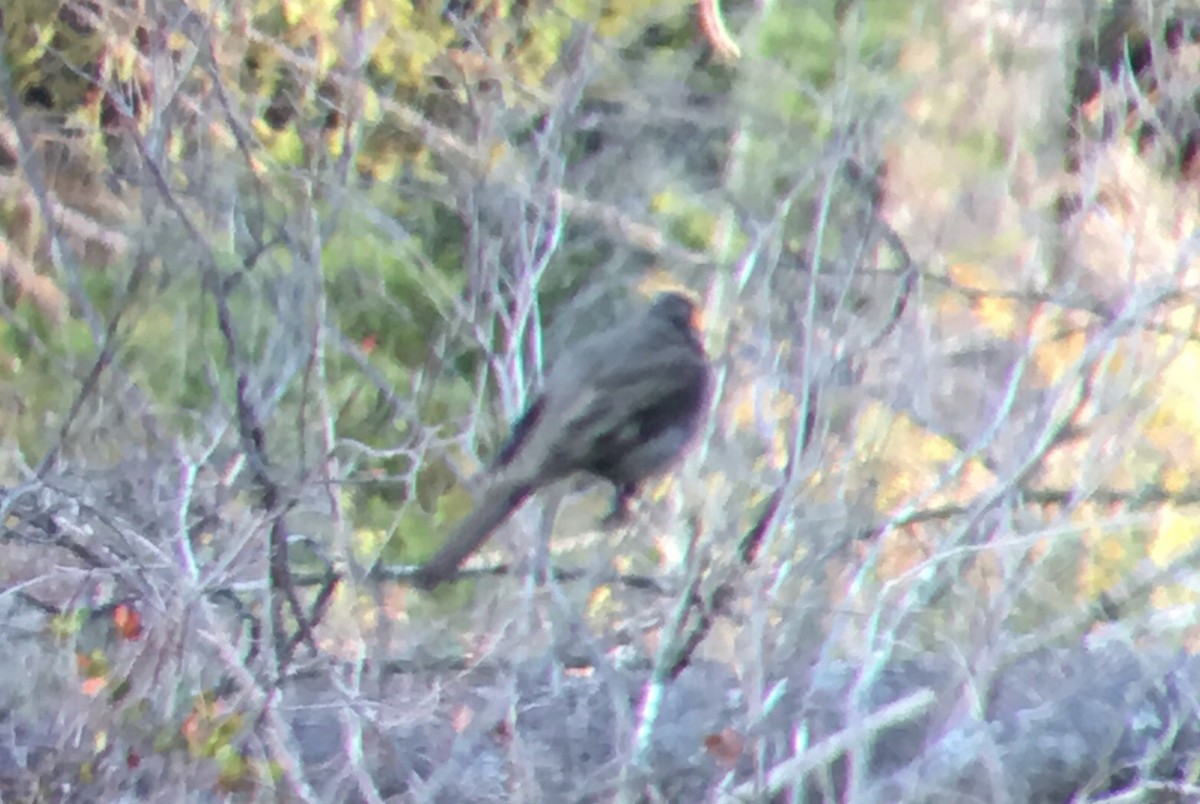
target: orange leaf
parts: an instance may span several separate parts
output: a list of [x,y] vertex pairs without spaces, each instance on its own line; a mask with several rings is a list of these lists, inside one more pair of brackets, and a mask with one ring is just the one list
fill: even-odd
[[452,726],[457,733],[462,733],[472,721],[474,712],[470,707],[464,705],[456,708],[452,716]]
[[130,641],[137,640],[142,634],[142,627],[140,614],[132,606],[122,603],[115,608],[113,614],[113,620],[121,636]]
[[744,741],[741,733],[732,728],[726,728],[719,733],[709,734],[704,739],[705,748],[718,764],[727,769],[735,767],[743,749]]
[[88,678],[82,682],[81,687],[82,692],[89,697],[95,697],[103,690],[106,685],[106,680],[104,677]]

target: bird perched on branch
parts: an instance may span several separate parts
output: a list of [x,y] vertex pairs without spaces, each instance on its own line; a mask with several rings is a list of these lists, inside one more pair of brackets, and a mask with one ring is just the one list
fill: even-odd
[[490,482],[477,506],[456,529],[439,552],[415,573],[414,582],[429,589],[451,578],[462,561],[484,543],[495,529],[536,490],[580,471],[608,480],[616,487],[611,520],[623,520],[643,481],[666,470],[685,451],[698,429],[707,404],[711,382],[709,362],[693,324],[694,302],[679,293],[664,293],[646,308],[610,329],[591,335],[568,348],[554,364],[539,395],[514,425],[510,438],[490,468]]

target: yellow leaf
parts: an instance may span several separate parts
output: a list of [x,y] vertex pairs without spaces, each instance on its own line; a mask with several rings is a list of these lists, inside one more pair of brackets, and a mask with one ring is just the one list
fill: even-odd
[[382,114],[382,108],[379,96],[374,89],[367,87],[362,97],[362,103],[360,111],[360,115],[363,121],[367,123],[377,123],[381,120]]
[[494,171],[508,152],[507,145],[503,140],[497,140],[488,151],[486,162],[486,170],[490,173]]
[[304,10],[301,3],[291,0],[281,0],[280,8],[287,26],[294,26],[303,18]]
[[983,297],[976,302],[976,312],[981,322],[997,334],[1012,335],[1017,328],[1016,305],[1011,299],[1004,299],[996,297]]
[[1127,550],[1123,539],[1114,537],[1110,537],[1101,540],[1098,545],[1095,554],[1097,559],[1109,565],[1114,564],[1118,564],[1124,559],[1127,554]]
[[1155,608],[1161,610],[1184,606],[1194,607],[1198,598],[1196,591],[1182,584],[1173,584],[1157,587],[1152,590],[1150,597],[1151,605]]
[[953,459],[958,454],[958,449],[949,439],[933,433],[923,433],[921,437],[920,456],[923,460],[932,463],[944,463]]
[[113,69],[116,77],[123,81],[132,80],[138,57],[138,53],[134,45],[129,40],[116,45],[111,52]]
[[994,281],[990,281],[983,269],[974,263],[964,262],[951,263],[947,268],[947,274],[954,283],[965,288],[973,290],[987,290],[996,289],[997,285]]
[[1076,366],[1083,353],[1087,343],[1086,332],[1076,331],[1061,339],[1039,345],[1034,354],[1035,363],[1049,383],[1056,383],[1070,370]]
[[1200,515],[1190,510],[1185,512],[1172,505],[1164,505],[1159,513],[1157,530],[1148,551],[1149,558],[1161,567],[1170,564],[1172,560],[1192,547],[1197,539],[1197,530],[1200,525]]
[[1165,491],[1170,494],[1177,494],[1190,485],[1191,479],[1190,474],[1185,472],[1177,466],[1169,466],[1163,469],[1160,482]]
[[1087,597],[1093,597],[1112,588],[1119,579],[1118,574],[1110,567],[1101,566],[1097,563],[1092,562],[1084,565],[1081,570],[1078,584],[1081,591]]
[[586,608],[589,614],[593,616],[599,615],[612,598],[612,590],[606,583],[595,588],[590,597]]

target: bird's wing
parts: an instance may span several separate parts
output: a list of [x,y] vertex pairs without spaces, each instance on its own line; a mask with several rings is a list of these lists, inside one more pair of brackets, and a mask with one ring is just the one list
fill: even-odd
[[553,465],[569,467],[565,471],[584,469],[604,474],[605,468],[619,463],[624,454],[672,429],[687,430],[693,427],[706,401],[709,381],[708,368],[702,357],[679,359],[671,360],[644,359],[594,374],[584,391],[566,396],[559,407],[553,397],[548,398],[546,422],[555,420],[559,422],[543,453],[553,452]]
[[651,348],[634,359],[609,365],[592,376],[591,383],[595,390],[595,396],[602,401],[611,400],[621,404],[631,411],[677,399],[681,395],[687,395],[706,390],[709,382],[709,369],[704,355],[689,344],[671,343],[655,348]]
[[502,450],[498,462],[512,481],[538,486],[578,470],[596,466],[594,449],[616,453],[681,422],[688,427],[702,405],[710,383],[707,359],[691,331],[650,311],[626,325],[597,333],[581,341],[560,358],[547,377],[542,395],[516,425],[510,443]]

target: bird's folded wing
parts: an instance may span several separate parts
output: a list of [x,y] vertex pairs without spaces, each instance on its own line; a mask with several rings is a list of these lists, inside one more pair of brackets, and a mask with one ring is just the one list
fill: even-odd
[[622,406],[630,412],[674,402],[684,404],[694,401],[700,405],[708,383],[708,368],[702,360],[692,357],[681,359],[677,356],[664,359],[649,359],[639,365],[618,367],[598,375],[593,379],[595,401]]

